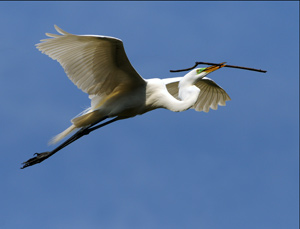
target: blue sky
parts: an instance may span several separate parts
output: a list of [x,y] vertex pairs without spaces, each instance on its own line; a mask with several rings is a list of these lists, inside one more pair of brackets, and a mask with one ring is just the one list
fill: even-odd
[[[1,149],[0,173],[1,187],[0,228],[61,228],[152,229],[207,228],[211,229],[236,228],[299,228],[299,15],[299,2],[269,2],[0,2],[0,22],[1,32],[0,53]],[[220,69],[209,76],[225,89],[232,99],[226,106],[206,113],[190,110],[179,113],[161,109],[137,117],[112,124],[77,141],[41,164],[20,171],[21,163],[31,157],[33,153],[50,150],[54,147],[46,145],[49,139],[69,126],[70,120],[90,104],[86,94],[77,89],[67,77],[59,64],[37,50],[34,45],[46,37],[45,32],[55,33],[54,24],[73,34],[93,34],[113,36],[123,40],[126,52],[133,66],[145,78],[163,78],[181,76],[181,73],[170,73],[169,70],[191,67],[195,61],[220,62],[269,70],[266,74],[227,68]]]

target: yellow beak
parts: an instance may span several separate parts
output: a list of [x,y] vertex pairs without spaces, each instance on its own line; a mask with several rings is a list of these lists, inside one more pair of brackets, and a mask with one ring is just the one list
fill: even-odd
[[215,65],[208,67],[204,70],[204,72],[209,73],[214,71],[225,66],[226,64],[226,62],[222,62],[224,63],[220,63],[219,65]]

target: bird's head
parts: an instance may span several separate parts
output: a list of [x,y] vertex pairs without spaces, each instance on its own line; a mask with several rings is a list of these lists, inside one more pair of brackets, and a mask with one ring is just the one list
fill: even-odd
[[192,70],[184,76],[180,83],[181,83],[182,87],[184,85],[188,86],[189,85],[193,85],[198,81],[202,79],[204,77],[210,73],[223,67],[224,67],[226,62],[224,62],[217,65],[214,65],[209,67],[201,68],[196,68]]
[[193,70],[192,69],[195,78],[197,79],[201,79],[210,73],[223,67],[226,65],[226,62],[224,62],[217,65],[214,65],[209,67],[203,68],[197,68]]

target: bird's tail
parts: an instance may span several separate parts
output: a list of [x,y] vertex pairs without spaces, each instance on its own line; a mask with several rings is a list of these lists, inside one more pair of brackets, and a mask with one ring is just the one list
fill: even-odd
[[73,124],[74,125],[72,125],[68,128],[59,134],[55,136],[50,140],[48,144],[50,145],[54,144],[58,142],[64,138],[78,128]]
[[73,118],[71,121],[77,128],[85,127],[87,126],[95,123],[102,119],[103,119],[104,115],[98,110],[90,110],[90,111],[78,117]]
[[49,141],[49,145],[55,144],[64,138],[75,130],[79,128],[82,128],[90,125],[97,122],[102,119],[104,117],[99,110],[91,110],[91,108],[89,108],[83,112],[78,116],[80,117],[77,116],[71,120],[72,124],[71,126],[59,134],[55,136]]

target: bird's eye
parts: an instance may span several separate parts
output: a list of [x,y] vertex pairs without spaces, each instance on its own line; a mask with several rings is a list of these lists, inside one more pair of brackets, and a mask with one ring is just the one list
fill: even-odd
[[201,69],[197,69],[197,74],[199,74],[206,68],[199,68]]

